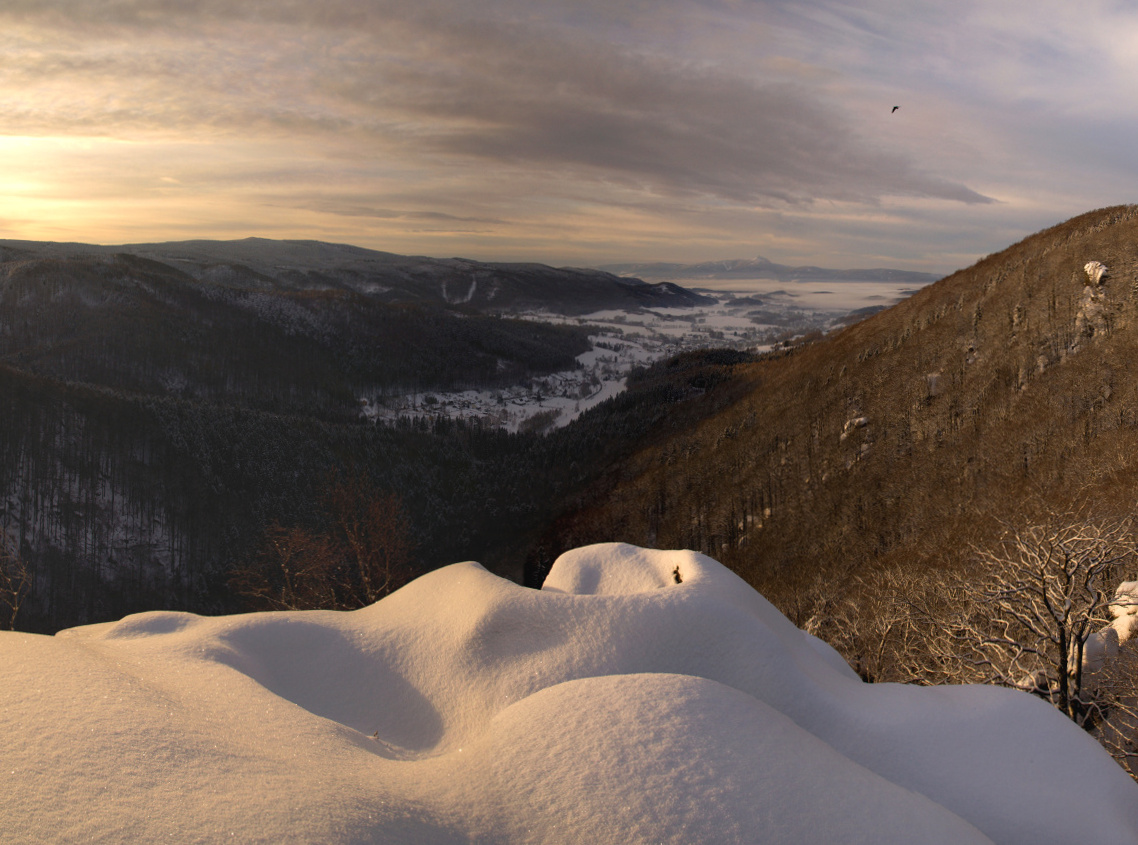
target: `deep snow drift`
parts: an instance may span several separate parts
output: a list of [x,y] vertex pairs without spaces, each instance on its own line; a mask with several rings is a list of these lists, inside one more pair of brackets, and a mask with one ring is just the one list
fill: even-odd
[[522,588],[466,562],[424,576],[376,605],[354,612],[273,613],[213,618],[161,611],[62,632],[55,637],[0,633],[0,842],[199,841],[644,843],[667,842],[1017,843],[1138,842],[1138,788],[1092,740],[1046,704],[1023,693],[989,687],[925,688],[863,684],[829,647],[797,629],[735,575],[705,556],[611,544],[575,550],[559,558],[541,592]]

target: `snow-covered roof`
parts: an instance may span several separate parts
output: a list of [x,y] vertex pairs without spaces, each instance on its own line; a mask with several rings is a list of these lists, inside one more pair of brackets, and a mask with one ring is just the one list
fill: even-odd
[[469,562],[432,572],[371,607],[352,612],[310,611],[209,618],[170,612],[145,613],[56,635],[0,634],[0,840],[16,842],[173,841],[450,843],[826,842],[907,843],[1138,841],[1138,789],[1094,741],[1047,704],[1024,693],[987,687],[923,688],[863,684],[829,646],[797,629],[738,577],[704,555],[609,544],[570,551],[556,562],[542,591],[516,586]]

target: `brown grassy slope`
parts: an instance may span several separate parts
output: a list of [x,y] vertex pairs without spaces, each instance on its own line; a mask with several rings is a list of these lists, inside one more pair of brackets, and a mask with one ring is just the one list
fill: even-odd
[[[1084,504],[1101,517],[1130,513],[1138,499],[1138,205],[1096,210],[1039,233],[921,291],[911,299],[790,356],[740,367],[735,376],[752,384],[745,397],[691,429],[679,431],[631,456],[563,517],[548,538],[552,548],[615,538],[648,546],[697,548],[727,563],[787,610],[802,587],[820,578],[849,577],[882,565],[953,567],[973,557],[971,546],[991,543],[1003,522],[1017,525],[1049,511],[1065,511]],[[1099,306],[1083,308],[1087,278],[1082,266],[1093,259],[1109,267]]]

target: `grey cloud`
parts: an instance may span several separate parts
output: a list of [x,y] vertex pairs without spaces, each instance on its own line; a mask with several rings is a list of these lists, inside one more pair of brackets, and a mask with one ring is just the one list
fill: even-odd
[[[612,182],[663,195],[703,195],[716,200],[749,204],[843,200],[872,203],[887,195],[925,196],[979,204],[989,199],[965,186],[926,172],[905,157],[857,136],[842,109],[806,88],[768,85],[697,62],[634,50],[606,36],[604,25],[626,24],[645,12],[636,4],[583,4],[502,0],[479,4],[476,17],[462,0],[247,0],[238,3],[213,0],[9,0],[2,15],[72,25],[165,27],[163,50],[138,46],[89,54],[29,52],[25,76],[45,80],[56,76],[84,80],[99,92],[51,111],[50,103],[25,113],[9,107],[3,116],[24,126],[53,122],[76,131],[96,128],[264,133],[358,134],[372,138],[378,148],[416,159],[425,153],[457,160],[564,171],[596,183]],[[187,22],[215,28],[209,41],[176,33]],[[244,28],[229,36],[217,21],[273,24],[268,29]],[[670,2],[651,11],[680,15],[691,3]]]
[[506,163],[526,162],[551,168],[572,167],[596,178],[632,181],[661,192],[696,192],[738,202],[833,200],[873,201],[886,194],[936,197],[972,203],[989,200],[964,186],[925,173],[902,156],[858,138],[838,107],[815,96],[808,88],[768,85],[669,58],[631,55],[583,38],[568,40],[542,33],[484,24],[476,27],[441,27],[431,31],[440,59],[428,65],[396,65],[381,61],[359,68],[354,79],[328,80],[329,89],[354,102],[406,115],[422,124],[414,143],[436,151]]
[[197,22],[205,24],[216,21],[248,21],[320,28],[370,29],[395,19],[482,20],[489,18],[562,23],[570,25],[583,22],[588,28],[604,21],[628,22],[691,4],[691,0],[655,0],[651,3],[606,0],[481,0],[476,5],[460,0],[5,0],[0,16],[12,20],[46,23],[63,28],[97,25],[160,28]]
[[369,31],[380,29],[392,19],[431,18],[449,16],[459,19],[480,16],[511,4],[495,0],[485,0],[471,16],[471,7],[458,0],[7,0],[0,12],[0,19],[55,27],[64,31],[89,31],[93,28],[103,35],[116,30],[163,30],[208,29],[235,22],[286,26],[316,30],[338,30]]
[[318,200],[298,200],[296,206],[325,213],[348,217],[362,217],[386,220],[399,220],[446,223],[479,224],[486,226],[509,225],[506,221],[490,218],[462,216],[435,211],[401,210],[365,205],[349,199],[322,199]]
[[865,199],[891,193],[934,196],[976,203],[984,198],[962,186],[924,174],[900,156],[887,154],[856,138],[839,113],[813,97],[808,90],[756,85],[742,79],[688,68],[679,63],[622,56],[587,45],[500,39],[482,44],[468,37],[459,49],[442,50],[450,59],[427,69],[375,63],[346,84],[341,76],[328,84],[338,95],[386,114],[402,114],[416,122],[413,144],[437,151],[489,159],[504,163],[531,162],[552,167],[586,167],[600,177],[648,181],[656,190],[703,191],[749,202],[761,197],[808,199],[814,197]]

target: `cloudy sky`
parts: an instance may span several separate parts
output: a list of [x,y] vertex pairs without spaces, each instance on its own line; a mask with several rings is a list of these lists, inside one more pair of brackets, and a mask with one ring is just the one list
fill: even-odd
[[1103,0],[952,0],[948,2],[783,0],[1,0],[0,5],[0,237],[116,243],[210,237],[318,238],[403,253],[585,265],[628,260],[696,261],[762,255],[774,261],[848,267],[886,266],[948,272],[1080,211],[1138,199],[1138,10]]

